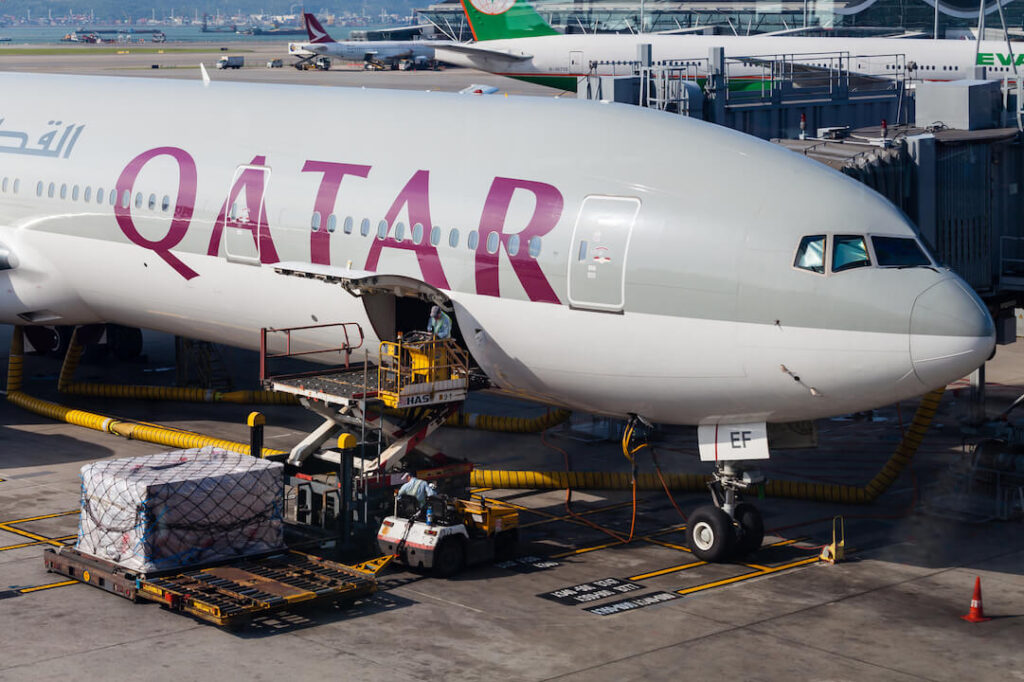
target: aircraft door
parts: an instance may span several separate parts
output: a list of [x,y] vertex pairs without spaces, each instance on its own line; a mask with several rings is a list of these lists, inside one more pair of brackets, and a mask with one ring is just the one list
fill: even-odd
[[266,190],[270,175],[270,168],[264,166],[244,165],[238,167],[233,176],[224,218],[224,253],[227,260],[234,262],[256,264],[260,264],[260,237],[267,229],[265,201]]
[[570,254],[568,278],[568,298],[571,306],[576,308],[615,312],[621,311],[624,304],[624,280],[627,254],[632,230],[640,207],[640,200],[628,197],[590,196],[584,200],[574,229]]
[[584,62],[584,53],[581,51],[570,51],[570,74],[580,74],[585,72],[586,68]]

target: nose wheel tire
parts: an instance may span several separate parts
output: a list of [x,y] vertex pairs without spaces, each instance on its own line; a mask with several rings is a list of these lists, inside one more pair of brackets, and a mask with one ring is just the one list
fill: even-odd
[[734,518],[738,533],[734,551],[735,557],[744,557],[760,548],[764,538],[764,526],[761,514],[755,506],[747,503],[740,503],[735,507]]
[[711,505],[705,505],[697,509],[690,515],[687,531],[687,539],[692,552],[700,559],[707,562],[719,562],[727,560],[733,552],[736,540],[736,534],[732,520],[723,510]]

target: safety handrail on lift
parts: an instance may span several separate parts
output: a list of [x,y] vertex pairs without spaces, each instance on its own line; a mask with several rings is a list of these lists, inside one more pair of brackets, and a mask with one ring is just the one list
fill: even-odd
[[[261,384],[274,378],[314,376],[341,369],[349,369],[352,351],[362,348],[365,338],[360,324],[352,322],[331,323],[283,328],[261,328],[260,345],[260,378]],[[271,375],[269,371],[269,362],[274,359],[323,354],[336,352],[345,354],[344,364],[327,369],[284,375]],[[339,326],[345,342],[340,346],[298,351],[292,351],[292,332],[330,328]],[[272,334],[285,334],[285,351],[281,353],[268,353],[268,336]],[[358,341],[353,344],[353,338],[358,334]]]

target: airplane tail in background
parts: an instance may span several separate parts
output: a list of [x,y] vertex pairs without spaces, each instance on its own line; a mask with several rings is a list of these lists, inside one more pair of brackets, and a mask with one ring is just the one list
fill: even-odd
[[305,25],[310,43],[332,43],[336,42],[327,32],[313,14],[305,12],[304,17]]
[[461,0],[469,24],[474,37],[478,41],[512,38],[535,37],[560,34],[547,23],[527,0]]

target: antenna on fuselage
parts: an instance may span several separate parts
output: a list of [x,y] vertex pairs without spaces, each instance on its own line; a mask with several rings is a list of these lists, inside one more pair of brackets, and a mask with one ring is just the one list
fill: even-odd
[[200,67],[204,86],[207,87],[210,85],[211,80],[209,75],[203,63],[200,63]]

